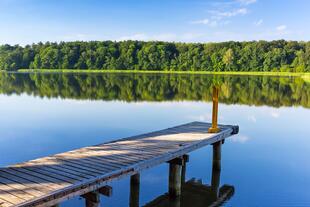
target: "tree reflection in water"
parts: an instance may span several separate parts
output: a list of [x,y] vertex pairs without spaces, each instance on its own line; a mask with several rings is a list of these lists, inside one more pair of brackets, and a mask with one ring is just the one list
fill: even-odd
[[219,86],[221,96],[219,102],[227,104],[266,105],[275,107],[288,106],[302,106],[306,108],[310,108],[310,83],[305,79],[298,77],[243,76],[228,76],[194,75],[158,74],[159,75],[143,74],[62,74],[58,73],[46,74],[36,74],[0,73],[0,93],[9,95],[12,94],[26,94],[43,97],[58,97],[68,99],[99,100],[118,100],[130,102],[137,101],[201,101],[212,102],[212,87],[215,80]]

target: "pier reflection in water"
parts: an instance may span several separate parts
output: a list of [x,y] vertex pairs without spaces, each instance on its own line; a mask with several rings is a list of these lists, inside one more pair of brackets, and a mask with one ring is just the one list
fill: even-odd
[[[141,206],[148,207],[205,207],[209,206],[211,207],[220,206],[225,203],[234,195],[235,189],[233,185],[225,184],[220,187],[220,183],[221,167],[219,158],[220,152],[219,154],[218,148],[219,142],[213,146],[214,150],[213,162],[212,169],[212,175],[210,179],[210,184],[204,184],[202,180],[193,178],[187,181],[185,177],[186,167],[186,163],[188,160],[188,156],[186,155],[183,163],[181,166],[181,191],[179,196],[175,196],[168,192]],[[129,207],[140,207],[140,174],[136,174],[130,177],[130,183]],[[97,194],[87,194],[85,198],[86,198],[86,207],[100,207],[100,202],[99,193]],[[99,192],[108,197],[110,197],[112,193],[112,189],[110,187],[106,187],[104,192]],[[169,176],[171,178],[171,171]]]
[[[175,193],[173,189],[171,191],[171,177],[173,177],[174,172],[171,171],[171,164],[170,162],[169,181],[169,191],[142,206],[147,207],[193,207],[220,206],[228,201],[234,194],[235,190],[234,186],[226,184],[220,186],[221,164],[221,148],[222,142],[218,142],[213,145],[213,156],[212,171],[212,175],[210,179],[210,184],[204,184],[202,180],[193,178],[187,181],[186,180],[186,164],[189,160],[188,155],[185,155],[182,160],[184,161],[180,164],[181,187],[181,191],[179,196],[175,196]],[[130,182],[130,186],[129,207],[139,207],[140,181],[140,174],[135,175],[131,176]]]
[[[225,184],[220,187],[220,175],[221,171],[218,160],[215,159],[213,160],[212,175],[210,184],[203,184],[202,180],[192,178],[191,180],[185,181],[185,177],[182,172],[182,180],[181,195],[177,197],[172,197],[167,193],[159,196],[153,200],[144,205],[144,207],[194,207],[219,206],[224,203],[228,201],[234,194],[235,188],[231,185]],[[131,199],[135,199],[140,197],[137,195],[131,194]],[[129,207],[138,207],[139,205],[137,200],[135,200],[135,204]],[[186,169],[186,165],[182,165],[182,169]],[[135,191],[138,193],[140,191]],[[133,188],[137,188],[136,186]]]

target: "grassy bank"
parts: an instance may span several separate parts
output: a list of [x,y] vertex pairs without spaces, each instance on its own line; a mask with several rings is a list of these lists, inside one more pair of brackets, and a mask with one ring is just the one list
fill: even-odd
[[198,71],[158,71],[154,70],[150,71],[140,70],[96,70],[64,69],[19,69],[18,72],[25,73],[31,72],[31,73],[35,72],[36,73],[141,73],[148,74],[146,73],[153,74],[204,74],[225,75],[257,75],[278,76],[295,76],[310,77],[310,73],[306,73],[286,72],[231,72],[227,71],[223,72]]

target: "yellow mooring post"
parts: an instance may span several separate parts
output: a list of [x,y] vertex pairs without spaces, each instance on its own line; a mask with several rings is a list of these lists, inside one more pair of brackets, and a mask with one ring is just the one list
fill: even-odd
[[213,127],[209,128],[208,132],[211,133],[218,133],[220,130],[220,128],[218,128],[218,101],[219,91],[218,87],[214,86],[213,89],[213,101],[212,118],[212,126]]

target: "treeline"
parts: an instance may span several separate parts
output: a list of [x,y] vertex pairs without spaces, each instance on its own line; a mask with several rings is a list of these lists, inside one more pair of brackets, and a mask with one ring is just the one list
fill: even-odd
[[147,42],[137,41],[127,41],[119,42],[105,41],[79,42],[41,43],[24,46],[16,46],[4,45],[0,46],[0,70],[35,69],[72,69],[135,70],[194,71],[272,71],[299,72],[310,72],[310,42],[303,42],[279,40],[270,42],[264,41],[240,42],[206,43],[207,44],[192,43]]
[[286,106],[302,106],[310,109],[310,83],[305,81],[301,78],[250,76],[212,76],[190,75],[170,75],[112,74],[49,74],[31,73],[27,74],[9,73],[0,73],[0,93],[9,95],[12,94],[27,94],[40,97],[91,100],[118,100],[131,102],[142,101],[201,101],[212,102],[212,88],[215,83],[219,85],[220,91],[220,95],[219,99],[221,103],[229,104],[266,105],[275,107]]

